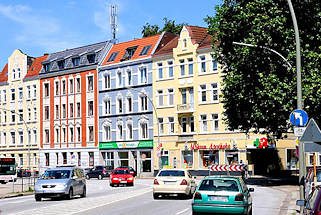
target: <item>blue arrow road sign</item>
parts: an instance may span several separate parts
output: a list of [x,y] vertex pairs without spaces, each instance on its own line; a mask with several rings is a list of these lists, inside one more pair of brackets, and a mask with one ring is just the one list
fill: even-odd
[[308,121],[308,116],[306,112],[302,110],[297,110],[293,111],[290,115],[290,120],[291,124],[295,126],[299,126],[301,127],[306,125]]

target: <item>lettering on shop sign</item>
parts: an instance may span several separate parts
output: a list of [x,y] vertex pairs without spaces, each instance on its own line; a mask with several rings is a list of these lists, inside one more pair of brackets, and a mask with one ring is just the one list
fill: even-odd
[[259,139],[258,137],[253,143],[255,147],[260,148],[268,148],[268,143],[267,138],[263,137]]
[[200,145],[196,143],[192,143],[191,146],[191,148],[192,150],[197,149],[197,150],[200,149],[230,149],[230,145],[226,144],[220,144],[218,145],[212,144],[208,147],[205,145]]

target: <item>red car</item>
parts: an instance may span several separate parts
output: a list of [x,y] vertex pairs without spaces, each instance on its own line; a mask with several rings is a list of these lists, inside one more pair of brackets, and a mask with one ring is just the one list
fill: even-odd
[[130,172],[131,171],[127,168],[117,168],[113,170],[113,171],[110,175],[110,186],[114,187],[114,186],[122,184],[132,186],[134,185],[134,178]]

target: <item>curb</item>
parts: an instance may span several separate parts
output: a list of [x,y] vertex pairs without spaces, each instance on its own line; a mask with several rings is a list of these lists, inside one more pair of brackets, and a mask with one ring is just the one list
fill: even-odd
[[24,196],[34,195],[33,191],[32,193],[21,193],[13,194],[9,194],[2,196],[0,196],[0,199],[4,199],[17,197]]

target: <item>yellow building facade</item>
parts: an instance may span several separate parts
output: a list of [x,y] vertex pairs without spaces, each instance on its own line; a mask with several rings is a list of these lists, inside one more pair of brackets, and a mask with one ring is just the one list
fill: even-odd
[[41,68],[41,60],[44,58],[34,58],[25,54],[19,50],[15,50],[8,59],[8,63],[0,75],[1,80],[0,87],[0,157],[16,157],[17,168],[26,169],[37,170],[38,166],[40,134],[40,128],[39,95],[40,91],[39,89],[40,83],[38,78],[38,74]]
[[276,168],[287,169],[292,158],[287,155],[295,153],[295,145],[293,136],[273,144],[266,142],[268,147],[259,148],[260,142],[265,144],[266,138],[258,134],[247,134],[236,131],[228,131],[223,120],[223,105],[221,101],[222,78],[221,68],[212,57],[212,41],[205,28],[193,26],[184,26],[179,36],[157,51],[153,57],[153,102],[156,110],[154,114],[154,170],[168,167],[173,168],[187,168],[198,171],[207,171],[212,164],[238,164],[242,162],[249,165],[249,169],[253,174],[255,168],[260,171],[268,172]]

